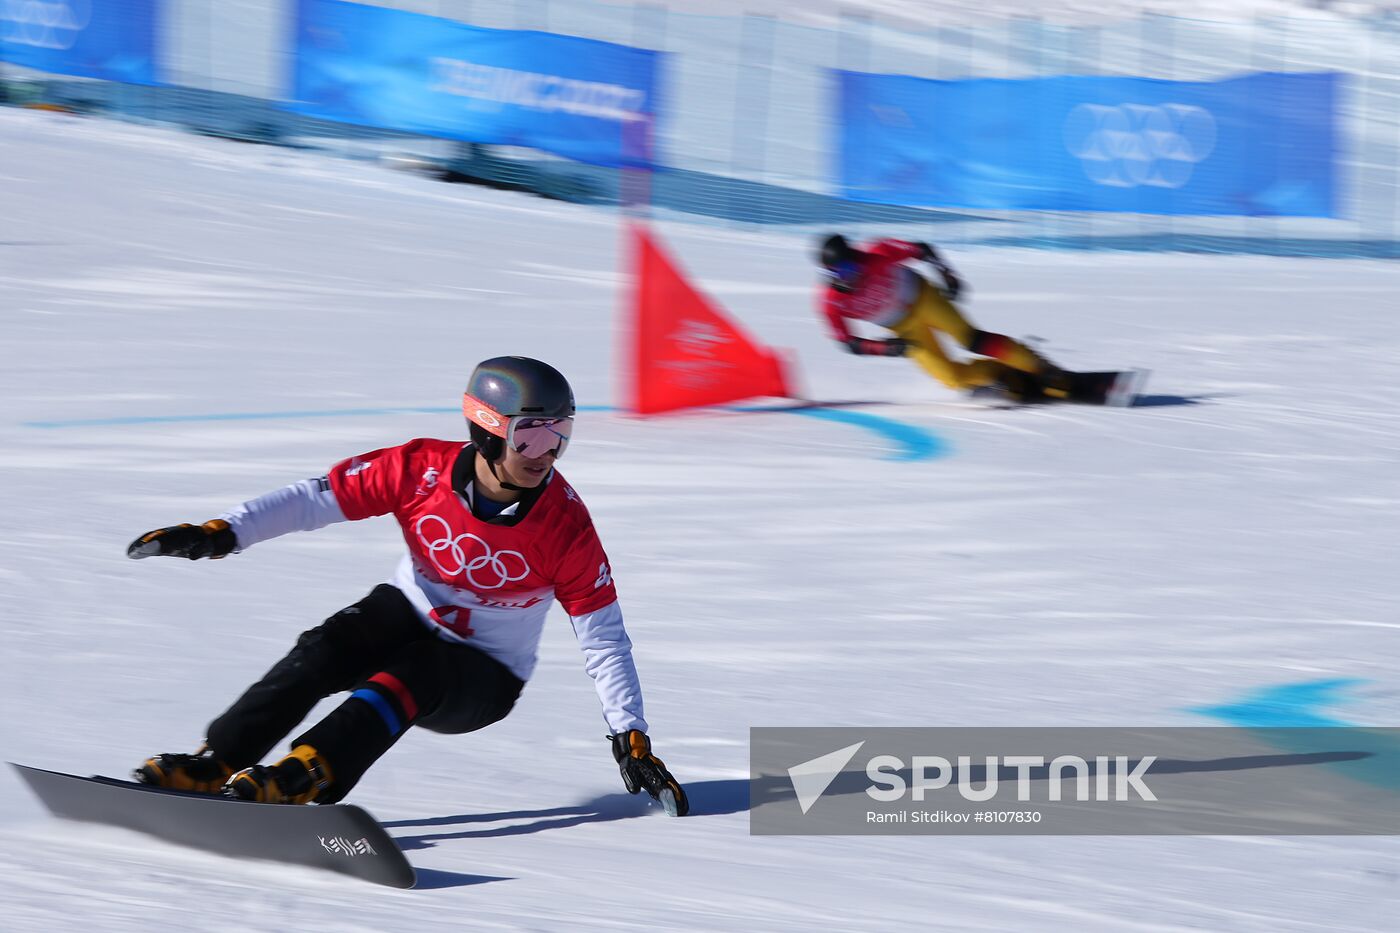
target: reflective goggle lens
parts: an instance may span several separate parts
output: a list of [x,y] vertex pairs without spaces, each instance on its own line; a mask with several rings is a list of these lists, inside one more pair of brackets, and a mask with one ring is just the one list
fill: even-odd
[[571,435],[573,418],[541,418],[518,416],[510,419],[507,443],[525,457],[535,459],[553,451],[556,457],[562,457]]

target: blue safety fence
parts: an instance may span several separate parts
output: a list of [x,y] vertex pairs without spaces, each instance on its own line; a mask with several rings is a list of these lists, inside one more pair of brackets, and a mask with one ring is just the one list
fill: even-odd
[[156,84],[156,37],[159,0],[0,0],[0,59],[36,71],[144,85]]
[[1334,185],[1338,75],[1260,73],[1208,83],[1115,77],[938,80],[837,71],[833,78],[839,89],[839,190],[847,198],[893,204],[1016,210],[1122,212],[1156,214],[1335,217]]
[[[1166,249],[1346,256],[1400,256],[1400,15],[1349,18],[1327,15],[1210,21],[1155,15],[1091,23],[1056,23],[1025,16],[930,25],[851,13],[816,25],[767,16],[707,16],[585,0],[401,0],[363,5],[455,26],[465,35],[494,31],[594,42],[653,62],[651,101],[645,120],[623,121],[632,133],[605,128],[589,147],[511,128],[508,121],[469,128],[401,119],[407,109],[368,104],[366,75],[344,76],[357,101],[295,92],[297,3],[289,0],[0,0],[0,95],[13,104],[55,106],[188,127],[194,131],[419,165],[446,178],[516,188],[583,203],[618,204],[635,173],[616,164],[652,160],[659,166],[643,184],[653,210],[696,222],[842,230],[857,235],[893,232],[943,242],[1087,249]],[[1215,163],[1181,158],[1201,122],[1169,105],[1205,106],[1126,93],[1103,98],[1075,118],[1087,127],[1078,143],[1066,139],[1070,107],[1043,140],[1056,174],[1038,176],[1019,200],[1002,197],[932,198],[952,182],[923,168],[928,184],[916,196],[896,187],[871,198],[875,180],[899,176],[886,165],[862,178],[843,174],[840,72],[937,83],[944,87],[1050,86],[1096,80],[1215,88],[1268,77],[1248,95],[1258,152],[1253,179],[1214,177],[1228,130],[1215,110]],[[13,40],[83,20],[83,10],[135,10],[151,9],[152,72],[78,71]],[[524,64],[455,73],[458,81],[500,80],[503,72],[571,77]],[[1325,74],[1330,87],[1330,119],[1299,123],[1295,115],[1322,99],[1313,86]],[[1185,166],[1193,165],[1191,186],[1104,184],[1142,177],[1171,181]],[[1003,160],[1015,137],[1002,134],[982,147]],[[328,53],[319,60],[322,76],[348,65]],[[1167,152],[1150,166],[1134,152]],[[123,20],[128,36],[140,16]]]
[[529,148],[596,165],[652,168],[646,146],[637,143],[656,116],[657,52],[612,43],[527,30],[486,29],[414,13],[335,0],[300,0],[294,44],[293,83],[286,109],[312,117],[427,136]]

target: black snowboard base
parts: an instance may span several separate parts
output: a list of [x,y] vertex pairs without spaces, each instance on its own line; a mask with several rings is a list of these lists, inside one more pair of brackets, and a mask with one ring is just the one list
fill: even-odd
[[[1069,380],[1068,394],[1061,400],[1085,404],[1124,407],[1131,406],[1145,384],[1149,373],[1145,370],[1128,370],[1122,371],[1088,372],[1065,372]],[[1048,388],[1045,393],[1047,399],[1054,400],[1057,396]]]
[[297,806],[255,803],[215,796],[156,788],[133,782],[104,777],[82,777],[10,763],[54,816],[136,830],[172,842],[230,857],[273,861],[325,869],[401,889],[415,886],[415,871],[384,828],[363,809],[352,805]]
[[1129,407],[1134,404],[1150,374],[1147,370],[1135,370],[1083,372],[1063,371],[1052,380],[1016,371],[1005,372],[1002,383],[971,389],[970,396],[975,399],[1004,402],[1000,407],[1014,407],[1059,402],[1115,407]]

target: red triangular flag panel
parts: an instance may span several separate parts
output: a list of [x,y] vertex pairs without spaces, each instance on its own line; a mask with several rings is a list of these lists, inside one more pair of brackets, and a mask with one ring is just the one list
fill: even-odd
[[631,235],[633,258],[632,385],[628,394],[630,410],[641,415],[684,408],[711,405],[758,396],[790,396],[787,379],[778,354],[754,340],[717,305],[694,289],[644,226],[633,225]]

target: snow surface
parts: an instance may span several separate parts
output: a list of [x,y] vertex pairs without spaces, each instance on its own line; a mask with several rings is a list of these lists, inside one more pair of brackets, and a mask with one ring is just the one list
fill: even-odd
[[[672,821],[621,790],[594,696],[562,611],[553,610],[537,675],[509,720],[469,737],[410,732],[351,796],[389,826],[423,876],[423,888],[403,893],[308,870],[217,859],[128,833],[51,820],[7,769],[0,778],[0,928],[17,931],[594,929],[801,930],[1394,930],[1400,853],[1393,838],[753,838],[747,830],[747,729],[759,725],[1210,725],[1200,709],[1278,685],[1355,678],[1335,716],[1354,723],[1397,724],[1395,555],[1400,552],[1400,334],[1393,263],[966,249],[950,257],[974,287],[968,310],[983,327],[1047,338],[1046,351],[1066,367],[1146,366],[1155,372],[1142,407],[993,410],[959,399],[902,360],[853,359],[831,348],[810,307],[809,236],[671,225],[661,233],[693,277],[766,341],[796,350],[808,395],[933,432],[943,455],[904,460],[887,439],[849,425],[779,413],[716,412],[653,420],[585,412],[562,469],[588,501],[615,564],[659,752],[692,792],[695,816]],[[584,406],[617,404],[620,221],[614,212],[421,179],[372,165],[51,114],[1,111],[0,420],[3,746],[6,759],[73,772],[122,774],[150,753],[194,748],[206,723],[309,628],[389,575],[400,546],[388,519],[270,542],[226,562],[126,561],[126,542],[153,526],[210,517],[229,504],[323,470],[338,458],[416,436],[463,436],[453,405],[474,362],[508,351],[544,357],[566,371]]]

